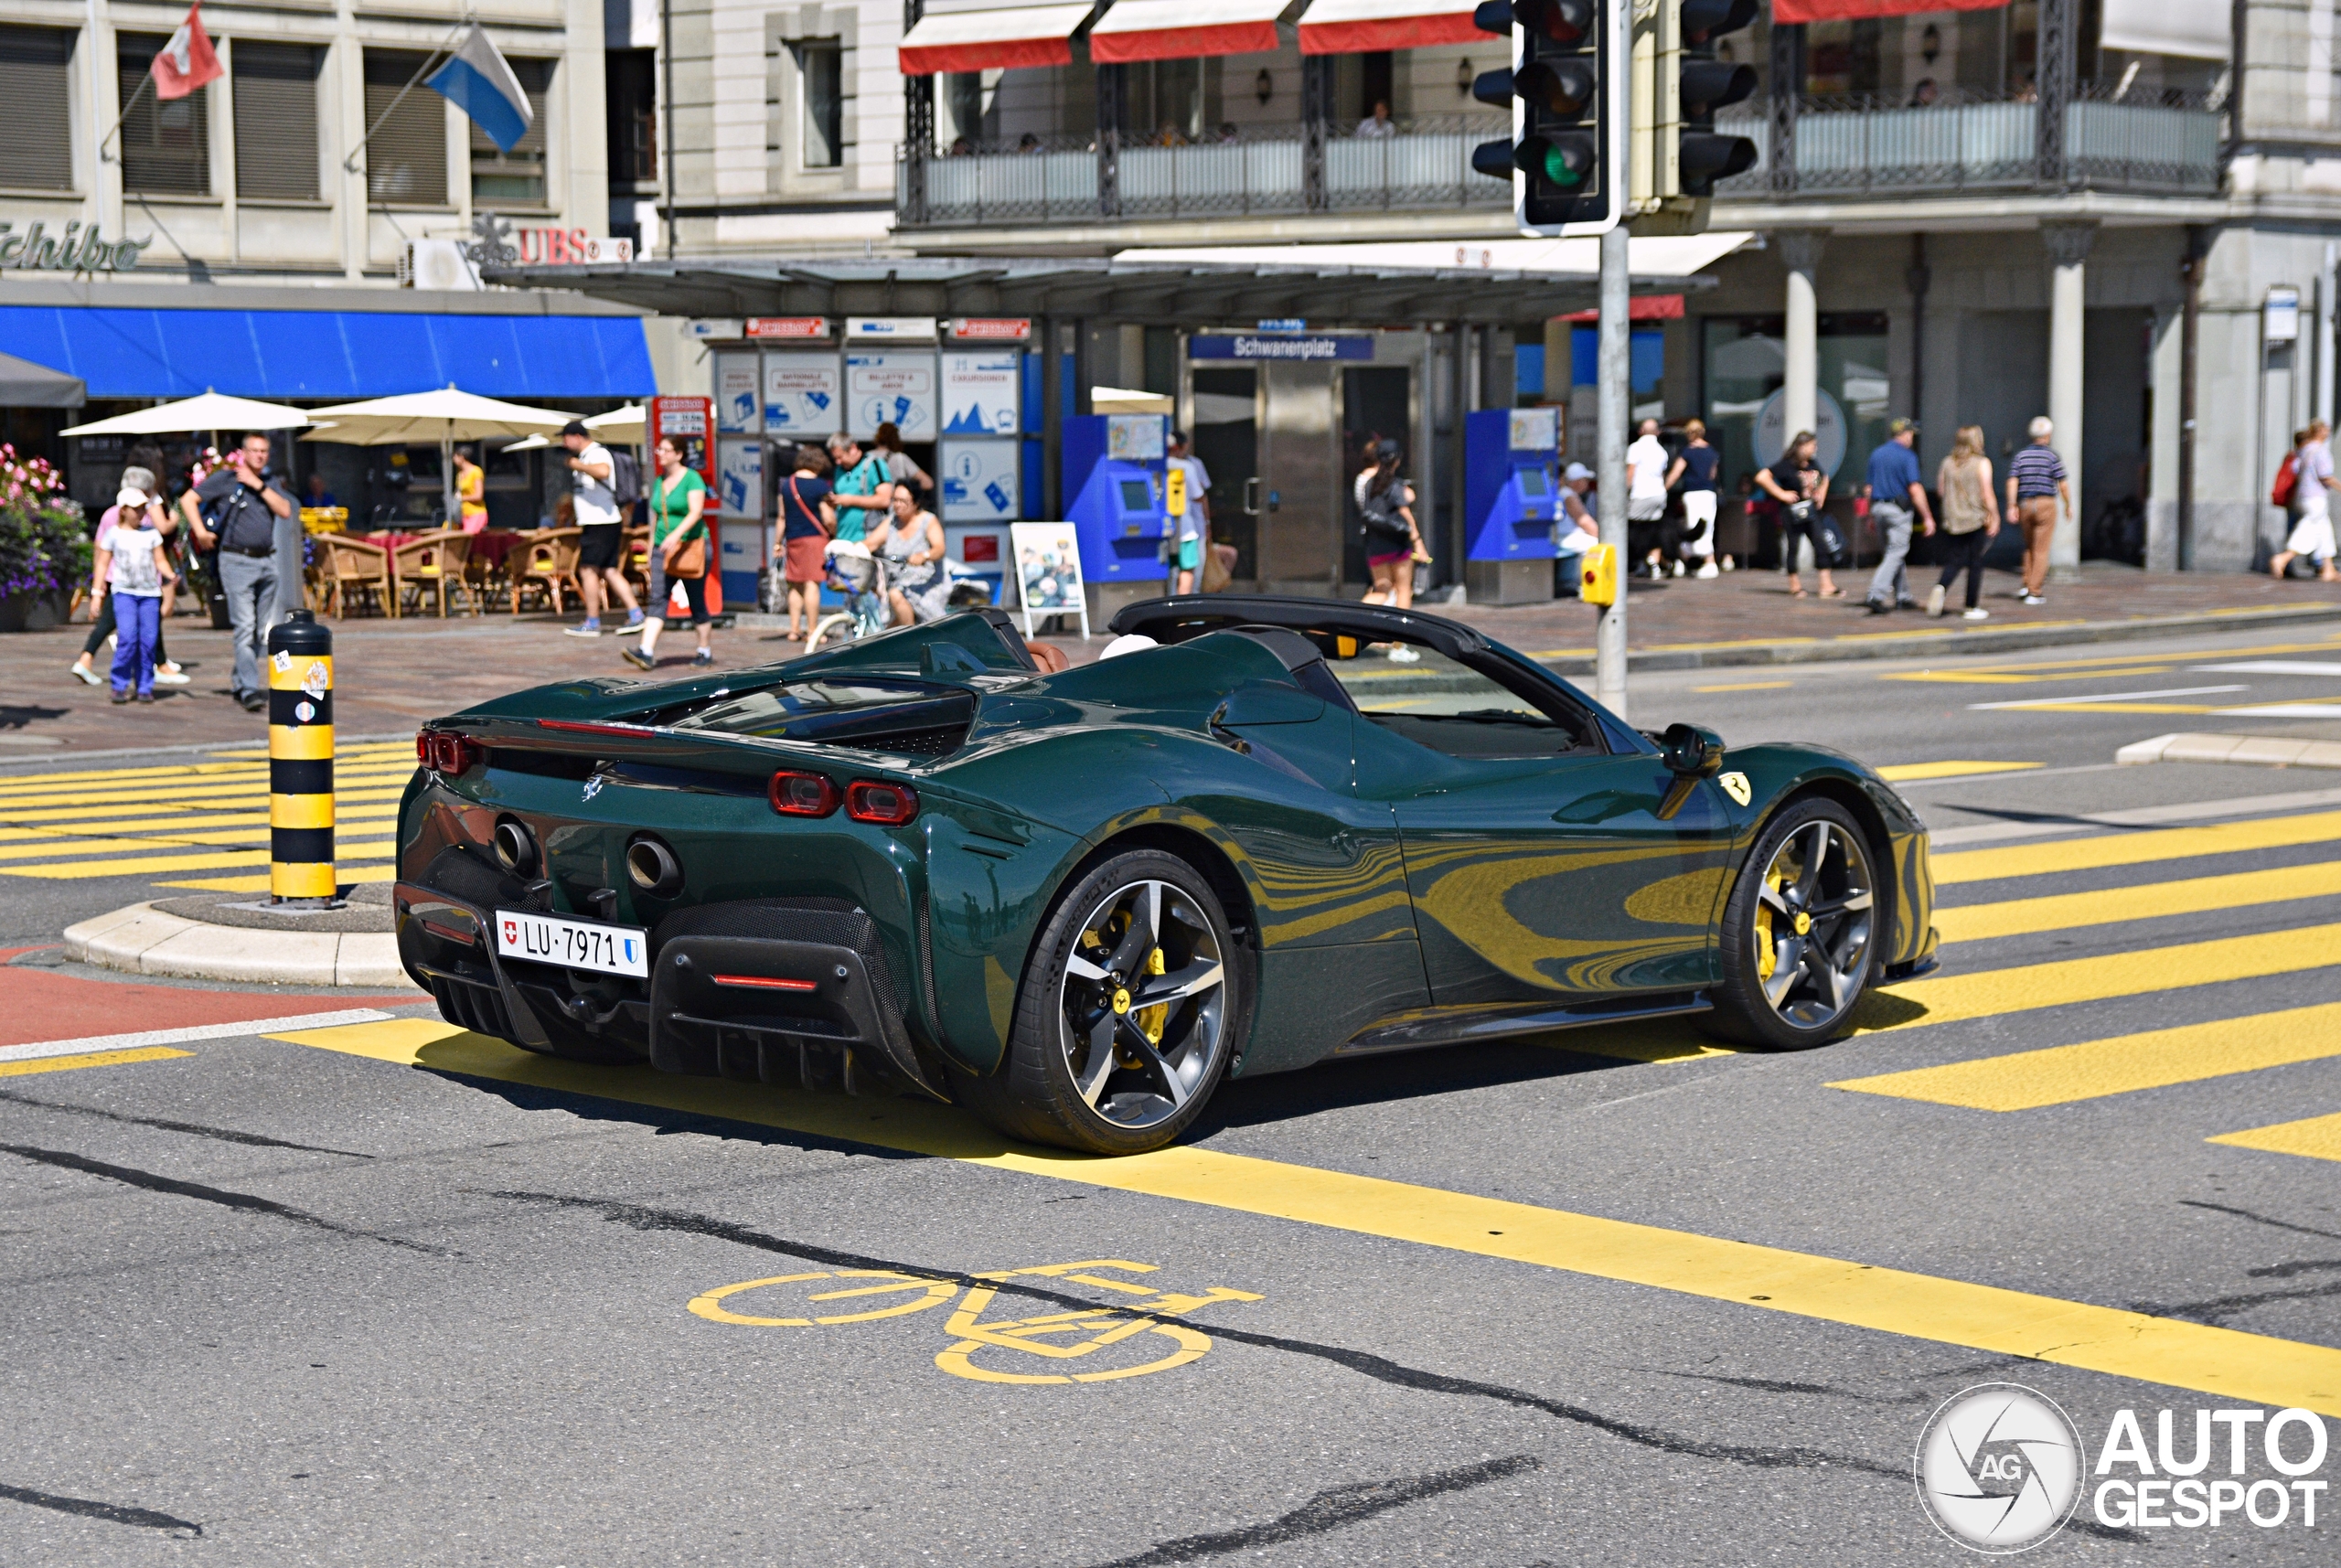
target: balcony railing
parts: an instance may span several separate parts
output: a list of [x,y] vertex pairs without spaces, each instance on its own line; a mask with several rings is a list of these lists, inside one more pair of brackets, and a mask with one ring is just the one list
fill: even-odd
[[[978,227],[999,224],[1236,217],[1326,211],[1451,209],[1459,206],[1502,208],[1511,202],[1509,185],[1474,173],[1469,165],[1472,147],[1503,130],[1502,121],[1469,115],[1400,121],[1390,136],[1363,136],[1332,128],[1313,142],[1303,125],[1255,128],[1196,142],[1127,141],[1104,157],[1094,140],[1022,138],[1014,144],[958,144],[953,152],[923,159],[924,208],[914,212],[908,159],[897,151],[897,208],[906,227]],[[1319,179],[1311,180],[1311,158],[1319,160]]]
[[1795,164],[1792,181],[1775,183],[1771,174],[1767,120],[1758,112],[1719,120],[1717,129],[1751,137],[1759,151],[1756,167],[1717,186],[1718,196],[1727,198],[1833,197],[2016,190],[2049,186],[2168,195],[2212,194],[2218,188],[2222,115],[2204,101],[2160,94],[2148,101],[2118,100],[2102,91],[2085,91],[2065,106],[2062,168],[2043,167],[2039,146],[2039,104],[2024,99],[1971,100],[1910,106],[1864,97],[1810,100],[1800,105],[1794,126]]

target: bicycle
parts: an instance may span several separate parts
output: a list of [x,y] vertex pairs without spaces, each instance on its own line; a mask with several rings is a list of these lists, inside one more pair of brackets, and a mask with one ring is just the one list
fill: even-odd
[[805,653],[811,656],[826,644],[835,645],[876,635],[887,629],[890,618],[883,564],[865,546],[852,540],[831,540],[826,549],[824,585],[845,600],[843,608],[818,618],[806,640]]

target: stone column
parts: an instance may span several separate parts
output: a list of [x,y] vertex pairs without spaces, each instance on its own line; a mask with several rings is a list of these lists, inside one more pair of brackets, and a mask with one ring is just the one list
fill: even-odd
[[[1814,278],[1828,235],[1826,229],[1778,230],[1773,236],[1787,271],[1785,309],[1784,441],[1801,432],[1816,430],[1818,401],[1817,307]],[[1780,454],[1758,452],[1758,461],[1769,464]]]
[[2084,505],[2083,465],[2085,267],[2098,225],[2092,222],[2053,222],[2040,225],[2042,243],[2052,268],[2048,404],[2047,412],[2056,428],[2052,444],[2069,476],[2075,513],[2068,519],[2060,513],[2050,552],[2051,570],[2061,579],[2077,573],[2079,563],[2081,508]]

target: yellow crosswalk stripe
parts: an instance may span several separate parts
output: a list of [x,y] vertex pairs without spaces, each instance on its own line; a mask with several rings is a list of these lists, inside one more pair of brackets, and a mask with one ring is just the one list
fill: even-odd
[[[263,809],[117,820],[102,817],[25,827],[0,827],[0,844],[56,843],[75,834],[107,831],[126,835],[155,834],[168,840],[183,840],[193,829],[267,828],[270,816]],[[368,804],[337,812],[337,821],[344,826],[361,821],[390,824],[397,819],[397,805],[393,803]],[[350,806],[352,795],[337,795],[337,806]]]
[[1865,1000],[1855,1015],[1859,1032],[1929,1025],[2320,968],[2331,965],[2341,950],[2341,924],[2325,924],[2277,932],[1906,982],[1883,989]]
[[[159,871],[193,870],[268,864],[268,850],[228,851],[144,856],[115,859],[73,860],[41,865],[0,867],[0,875],[39,878],[48,880],[82,880]],[[336,854],[352,859],[390,857],[395,853],[395,844],[388,841],[337,846]]]
[[[24,810],[0,806],[0,824],[16,826],[67,825],[82,822],[92,827],[102,827],[113,821],[105,809],[85,805]],[[113,809],[134,810],[151,806],[191,813],[237,812],[265,808],[268,797],[265,788],[230,796],[178,801],[157,800],[148,797],[126,803]],[[396,785],[375,788],[337,787],[337,799],[342,802],[396,803],[403,794],[403,781]]]
[[2122,1036],[1832,1083],[1833,1088],[1987,1111],[2010,1112],[2068,1104],[2341,1055],[2341,1004],[2329,1004]]
[[2341,1114],[2335,1114],[2215,1136],[2206,1140],[2217,1144],[2341,1162]]
[[[234,892],[265,892],[272,889],[272,878],[266,874],[250,876],[158,881],[155,885],[169,888]],[[336,874],[338,883],[351,886],[390,882],[397,880],[397,870],[393,865],[353,866],[337,860]]]
[[94,1067],[127,1064],[190,1056],[195,1053],[166,1047],[146,1047],[0,1062],[0,1077],[17,1076]]
[[2103,891],[2015,900],[1936,910],[1935,923],[1943,942],[1966,942],[2309,899],[2341,894],[2341,860],[2309,865],[2134,885]]
[[[266,796],[268,779],[263,775],[255,781],[234,781],[230,784],[162,784],[20,795],[0,801],[0,814],[14,815],[16,808],[62,805],[103,805],[116,804],[139,804],[195,798]],[[338,770],[335,784],[404,784],[412,775],[413,769]]]
[[2296,816],[2100,836],[2049,843],[1934,855],[1932,867],[1937,886],[2087,869],[2324,842],[2341,837],[2341,812],[2318,812]]
[[614,1102],[700,1114],[1354,1234],[1544,1267],[1759,1309],[2270,1404],[2341,1414],[2341,1349],[1770,1246],[1192,1147],[1107,1159],[1010,1145],[950,1107],[807,1095],[758,1084],[665,1074],[646,1067],[594,1068],[537,1055],[428,1019],[403,1019],[270,1038],[497,1082],[525,1083]]
[[1890,782],[1910,782],[2030,770],[2045,766],[2043,763],[2010,761],[1944,761],[1936,763],[1887,765],[1876,770],[1880,776]]

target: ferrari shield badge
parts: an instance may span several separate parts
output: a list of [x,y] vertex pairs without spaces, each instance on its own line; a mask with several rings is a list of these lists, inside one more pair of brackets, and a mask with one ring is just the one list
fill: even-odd
[[1752,790],[1749,781],[1744,773],[1735,771],[1720,773],[1717,782],[1726,794],[1738,805],[1747,806],[1752,798]]

